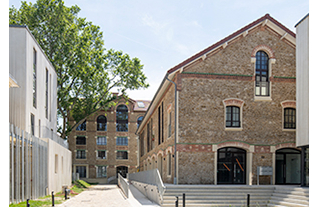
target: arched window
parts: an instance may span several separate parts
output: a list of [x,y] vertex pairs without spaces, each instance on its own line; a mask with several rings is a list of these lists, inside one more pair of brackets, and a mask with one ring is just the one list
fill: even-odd
[[226,127],[240,127],[240,108],[236,106],[227,106],[226,109]]
[[296,109],[294,108],[285,108],[284,111],[284,129],[296,129]]
[[137,129],[141,123],[143,119],[143,116],[140,116],[137,120]]
[[116,114],[116,131],[120,131],[124,132],[128,131],[128,109],[125,105],[121,105],[117,107]]
[[97,131],[107,131],[107,120],[105,116],[104,115],[100,115],[99,117],[98,115],[97,122]]
[[269,76],[268,63],[269,59],[267,53],[266,53],[263,51],[258,51],[256,54],[256,62],[255,69],[256,67],[255,75],[256,81],[255,94],[257,96],[269,96]]

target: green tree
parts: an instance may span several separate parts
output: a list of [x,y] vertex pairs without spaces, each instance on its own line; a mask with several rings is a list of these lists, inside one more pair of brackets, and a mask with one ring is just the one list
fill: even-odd
[[[63,119],[63,124],[58,130],[61,134],[61,138],[66,138],[70,131],[77,126],[90,115],[97,111],[114,104],[114,98],[110,90],[115,89],[122,92],[123,96],[126,97],[126,90],[133,90],[141,88],[147,88],[146,77],[143,72],[143,66],[138,58],[132,58],[121,51],[116,51],[112,49],[104,50],[103,34],[98,27],[85,19],[77,16],[81,9],[77,6],[65,7],[63,0],[38,0],[34,4],[23,1],[21,7],[17,9],[13,7],[9,8],[9,24],[20,25],[27,25],[30,30],[52,63],[57,73],[58,112],[58,116]],[[76,123],[74,124],[67,121],[70,114],[75,119]]]

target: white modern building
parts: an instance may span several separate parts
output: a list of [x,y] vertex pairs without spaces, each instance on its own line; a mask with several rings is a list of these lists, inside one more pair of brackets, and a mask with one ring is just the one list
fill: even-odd
[[301,185],[309,186],[309,14],[308,14],[296,24],[296,74],[296,112],[296,118],[297,122],[296,129],[296,146],[302,149],[301,157],[302,155]]
[[[72,178],[71,173],[71,153],[68,149],[67,143],[57,135],[57,75],[55,69],[28,28],[27,26],[15,26],[9,25],[9,123],[20,130],[13,133],[21,133],[21,129],[26,134],[39,138],[41,142],[44,141],[45,150],[47,159],[43,162],[47,168],[44,172],[47,179],[43,181],[46,193],[47,194],[53,191],[57,192],[61,191],[63,185],[71,185]],[[29,176],[26,174],[28,162],[17,167],[16,165],[19,161],[27,160],[27,158],[19,160],[13,152],[11,163],[14,163],[11,170],[12,174],[11,181],[22,178],[27,187],[28,177],[19,178],[23,176]],[[16,145],[17,141],[22,143],[21,151],[21,156],[27,155],[27,147],[24,143],[29,143],[22,138],[17,138],[12,135],[12,146],[11,151],[16,150]],[[32,193],[35,187],[35,181],[32,181]],[[17,190],[18,186],[11,185],[13,190]],[[22,176],[16,176],[20,173]],[[25,146],[24,152],[22,150]]]

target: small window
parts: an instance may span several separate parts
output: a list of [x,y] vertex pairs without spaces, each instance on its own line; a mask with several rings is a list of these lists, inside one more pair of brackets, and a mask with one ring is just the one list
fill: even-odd
[[97,177],[100,178],[106,178],[107,176],[107,166],[98,166],[97,169]]
[[106,151],[104,150],[98,150],[97,153],[97,159],[106,159]]
[[86,131],[86,119],[85,121],[77,126],[76,130],[79,131]]
[[76,139],[76,145],[86,145],[86,138],[83,136],[77,136]]
[[107,145],[107,141],[106,137],[97,137],[97,145]]
[[240,108],[236,106],[227,106],[226,109],[226,127],[240,127]]
[[117,150],[116,159],[122,159],[127,160],[128,158],[128,152],[126,151],[118,151]]
[[76,153],[76,159],[86,159],[86,151],[84,150],[77,150]]
[[169,177],[171,174],[171,167],[172,163],[171,158],[171,154],[172,153],[168,152],[167,156],[168,162],[167,160],[168,166],[167,165],[168,172],[169,173],[167,173]]
[[105,116],[101,115],[97,118],[97,131],[107,131],[107,120]]
[[144,108],[145,106],[145,104],[143,102],[139,101],[138,100],[137,104],[139,108]]
[[31,114],[31,133],[34,137],[35,133],[35,125],[34,127],[35,123],[35,118],[33,114]]
[[59,155],[55,154],[55,173],[58,173],[58,156]]
[[127,146],[128,144],[128,138],[126,137],[117,137],[116,141],[116,145],[121,146]]
[[296,129],[296,110],[293,108],[285,108],[284,111],[284,129]]

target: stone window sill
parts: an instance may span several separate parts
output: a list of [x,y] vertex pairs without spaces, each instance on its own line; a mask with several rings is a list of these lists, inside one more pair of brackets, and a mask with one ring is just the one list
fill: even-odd
[[255,96],[254,99],[254,101],[272,101],[272,98],[269,96]]
[[236,128],[234,127],[227,127],[226,126],[225,131],[241,131],[244,129],[241,127]]
[[284,129],[283,127],[282,131],[291,132],[296,132],[296,129]]

